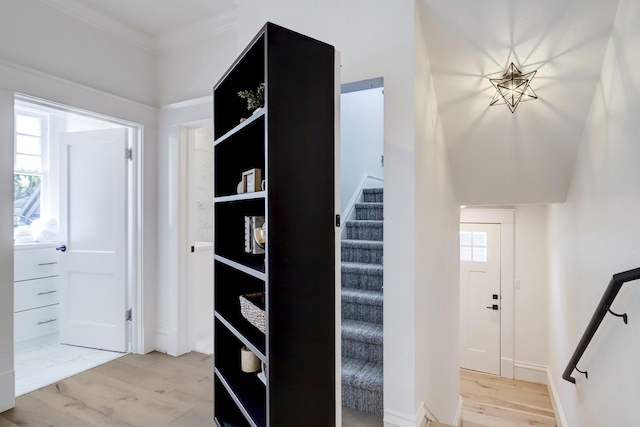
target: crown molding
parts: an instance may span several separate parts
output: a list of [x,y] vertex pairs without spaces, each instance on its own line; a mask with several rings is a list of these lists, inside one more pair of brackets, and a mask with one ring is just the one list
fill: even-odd
[[40,2],[58,10],[87,24],[103,31],[132,45],[149,53],[153,53],[153,38],[147,34],[130,26],[88,7],[82,2],[78,0],[39,0]]
[[131,26],[112,18],[89,7],[80,0],[39,0],[40,2],[124,41],[150,54],[160,55],[212,37],[225,32],[234,30],[236,23],[236,12],[232,11],[196,22],[156,36],[151,36]]
[[204,40],[211,38],[219,34],[229,31],[234,31],[236,27],[236,21],[237,15],[235,11],[232,11],[190,24],[184,26],[174,30],[161,34],[154,38],[154,54],[160,55],[185,46]]

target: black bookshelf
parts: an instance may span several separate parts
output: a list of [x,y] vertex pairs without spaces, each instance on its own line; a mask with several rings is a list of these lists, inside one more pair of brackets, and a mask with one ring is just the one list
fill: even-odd
[[[335,68],[333,47],[268,22],[214,87],[214,273],[215,277],[214,308],[215,420],[220,427],[327,427],[336,425],[336,409],[335,310],[335,211],[334,200]],[[247,254],[244,250],[244,216],[265,216],[268,243],[264,254]],[[266,333],[261,332],[241,315],[239,296],[265,291]],[[266,365],[266,385],[253,373],[241,372],[240,349],[247,346]],[[254,193],[236,194],[243,171],[258,168],[267,187]],[[246,101],[237,96],[239,91],[256,89],[261,83],[265,83],[265,106],[255,112],[248,111]]]

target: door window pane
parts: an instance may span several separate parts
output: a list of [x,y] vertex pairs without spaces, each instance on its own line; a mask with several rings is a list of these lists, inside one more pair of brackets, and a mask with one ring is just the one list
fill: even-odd
[[460,232],[460,245],[463,246],[470,246],[471,244],[471,237],[472,233],[470,232]]
[[473,261],[476,262],[487,262],[487,248],[483,247],[474,247],[473,250]]
[[461,246],[460,249],[460,260],[463,261],[472,261],[472,256],[471,247],[467,247]]

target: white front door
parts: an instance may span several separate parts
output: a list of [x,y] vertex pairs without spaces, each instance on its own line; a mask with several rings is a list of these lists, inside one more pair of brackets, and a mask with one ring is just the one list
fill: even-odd
[[468,369],[499,375],[500,369],[500,224],[460,224],[460,273],[461,331],[460,335],[461,357],[461,367]]
[[62,343],[122,352],[126,351],[125,313],[126,309],[127,172],[125,151],[127,147],[127,129],[121,128],[96,131],[77,132],[62,134],[60,142],[61,159],[60,214],[61,238],[67,250],[60,254],[60,339]]

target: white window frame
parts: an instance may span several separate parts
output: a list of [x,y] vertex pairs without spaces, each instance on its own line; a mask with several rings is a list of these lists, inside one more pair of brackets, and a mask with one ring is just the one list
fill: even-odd
[[[50,130],[50,116],[45,113],[25,107],[16,102],[14,106],[14,174],[41,176],[40,197],[40,217],[43,218],[51,217],[51,190],[50,173],[51,169]],[[15,166],[17,153],[17,137],[18,133],[16,124],[18,115],[34,117],[41,121],[41,172],[39,173],[17,170]]]

